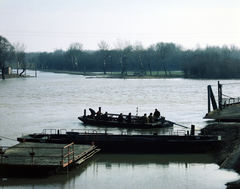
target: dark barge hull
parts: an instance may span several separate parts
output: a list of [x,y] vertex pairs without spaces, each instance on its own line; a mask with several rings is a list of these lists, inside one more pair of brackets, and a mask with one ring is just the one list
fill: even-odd
[[65,134],[35,134],[29,135],[25,137],[18,138],[18,141],[22,142],[26,141],[33,142],[63,143],[75,142],[73,143],[77,144],[90,144],[94,143],[98,148],[101,148],[101,152],[108,153],[196,153],[205,151],[219,144],[218,136],[192,136],[188,135],[184,136],[172,135],[121,135],[109,134],[105,133],[101,134],[93,133],[94,134],[84,133],[72,132],[68,132]]
[[174,123],[166,120],[153,123],[143,123],[135,122],[129,123],[125,122],[111,121],[107,121],[95,119],[93,119],[87,116],[81,116],[77,118],[85,124],[94,125],[96,126],[97,125],[109,127],[129,128],[133,128],[148,129],[155,128],[172,127]]

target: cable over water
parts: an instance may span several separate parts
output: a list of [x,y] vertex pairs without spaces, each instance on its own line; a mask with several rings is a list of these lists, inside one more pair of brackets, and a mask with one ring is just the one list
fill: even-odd
[[18,141],[17,140],[6,137],[2,136],[0,136],[0,140],[2,138],[14,141]]

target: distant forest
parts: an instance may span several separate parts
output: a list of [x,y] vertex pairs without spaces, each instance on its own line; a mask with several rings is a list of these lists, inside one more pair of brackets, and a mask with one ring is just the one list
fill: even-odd
[[[111,72],[116,72],[122,75],[128,75],[130,71],[137,74],[159,76],[160,71],[164,71],[166,77],[172,77],[172,71],[182,71],[185,78],[240,78],[240,49],[234,45],[230,47],[226,46],[219,47],[215,46],[209,46],[203,49],[199,48],[194,50],[185,50],[182,46],[172,43],[165,43],[161,42],[151,45],[145,49],[140,41],[132,45],[127,41],[118,40],[114,48],[110,48],[110,45],[104,41],[99,42],[98,45],[99,49],[95,51],[88,50],[84,50],[82,43],[72,43],[66,51],[59,49],[52,52],[38,52],[24,53],[24,44],[12,45],[15,53],[15,59],[11,58],[9,64],[18,62],[24,71],[24,66],[29,65],[28,67],[35,69],[35,65],[37,69],[56,70],[60,70],[80,72],[101,72],[104,74]],[[21,59],[18,57],[20,51],[23,55]]]
[[122,75],[127,75],[129,71],[145,75],[158,75],[160,71],[164,71],[165,75],[171,77],[171,71],[183,71],[184,77],[189,78],[240,78],[240,49],[234,46],[228,47],[227,46],[219,47],[212,46],[204,49],[188,50],[184,50],[181,46],[171,43],[157,43],[147,48],[143,48],[142,44],[138,43],[133,46],[126,42],[119,42],[115,49],[109,49],[109,46],[106,42],[102,41],[98,44],[100,50],[94,51],[86,51],[82,49],[82,45],[79,43],[72,43],[67,51],[59,50],[49,53],[45,52],[37,53],[26,53],[26,58],[32,63],[37,63],[37,69],[45,69],[64,70],[84,72],[102,72],[105,74],[108,72],[118,72]]

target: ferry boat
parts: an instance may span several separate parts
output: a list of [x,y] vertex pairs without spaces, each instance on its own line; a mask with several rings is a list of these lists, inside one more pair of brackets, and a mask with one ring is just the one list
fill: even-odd
[[[173,127],[174,124],[175,123],[165,119],[165,117],[161,116],[160,115],[157,119],[153,117],[152,121],[148,121],[148,119],[147,115],[143,116],[138,116],[128,115],[107,113],[103,114],[99,113],[99,114],[94,112],[90,115],[86,115],[86,109],[84,110],[84,114],[83,116],[79,116],[78,119],[84,123],[90,125],[111,127],[128,128],[147,129],[156,128],[169,127]],[[100,107],[98,112],[102,112]],[[129,121],[129,116],[131,116],[130,120]]]

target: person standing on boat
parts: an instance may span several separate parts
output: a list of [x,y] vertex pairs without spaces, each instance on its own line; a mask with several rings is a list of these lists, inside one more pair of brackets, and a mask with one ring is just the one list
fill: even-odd
[[90,117],[91,116],[92,119],[95,115],[97,113],[91,108],[89,108],[89,110],[91,113]]
[[129,115],[126,116],[126,121],[129,123],[133,122],[132,121],[132,117],[130,112]]
[[156,108],[155,110],[154,115],[155,120],[159,120],[160,116],[160,110],[159,112]]
[[152,113],[150,113],[149,117],[148,115],[149,121],[149,123],[154,123],[154,118]]

